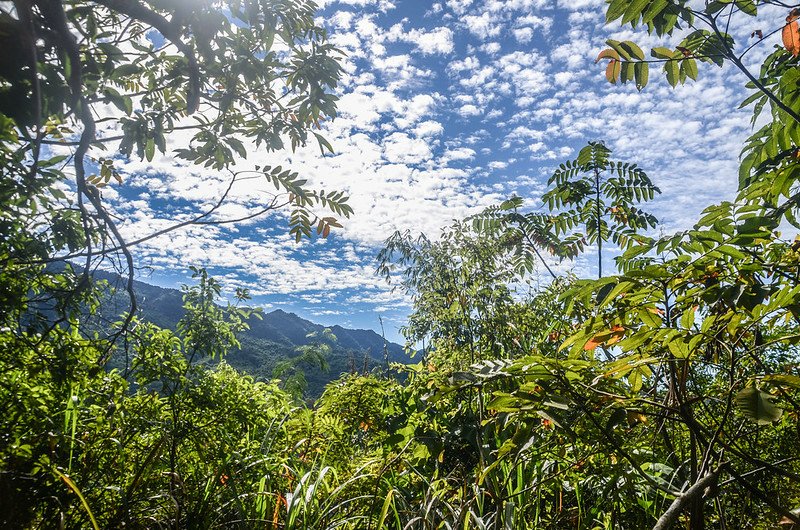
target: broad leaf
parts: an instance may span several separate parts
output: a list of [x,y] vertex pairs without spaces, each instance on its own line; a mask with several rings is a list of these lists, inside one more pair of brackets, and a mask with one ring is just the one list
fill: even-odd
[[753,384],[736,394],[735,399],[736,404],[740,411],[750,420],[760,425],[764,425],[769,424],[777,420],[781,417],[783,410],[773,404],[774,396],[760,390]]

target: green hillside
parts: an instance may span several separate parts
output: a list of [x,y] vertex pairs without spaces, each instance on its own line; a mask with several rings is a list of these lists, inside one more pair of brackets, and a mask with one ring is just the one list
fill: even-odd
[[[272,379],[275,366],[279,361],[297,356],[297,347],[311,343],[310,334],[322,331],[326,327],[302,318],[295,314],[278,309],[249,318],[247,322],[250,329],[240,334],[241,349],[230,352],[226,359],[228,364],[259,379]],[[349,329],[336,325],[329,328],[337,338],[328,356],[329,370],[323,372],[318,368],[306,367],[309,397],[316,397],[321,393],[325,384],[337,378],[343,373],[382,370],[384,366],[384,339],[374,331],[362,329]],[[139,309],[139,318],[153,323],[163,328],[174,330],[184,314],[182,291],[175,289],[164,288],[137,281],[135,287]],[[107,281],[110,292],[108,298],[102,305],[101,320],[105,322],[114,321],[127,306],[126,294],[121,289],[121,278],[116,274],[99,271],[94,274],[96,279]],[[389,362],[407,363],[410,359],[401,345],[386,341],[386,347]],[[112,365],[120,366],[123,362],[118,359]]]

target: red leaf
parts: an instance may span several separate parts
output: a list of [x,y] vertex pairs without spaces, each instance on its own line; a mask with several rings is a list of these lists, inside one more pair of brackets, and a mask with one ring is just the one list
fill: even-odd
[[584,346],[584,350],[587,351],[591,351],[595,349],[600,345],[602,341],[599,341],[594,338],[591,338]]
[[800,10],[794,8],[785,19],[787,23],[782,30],[782,40],[785,48],[796,57],[800,54],[800,27],[799,29],[797,19],[800,18]]
[[621,72],[621,65],[620,61],[612,59],[609,63],[606,69],[606,77],[609,82],[615,85],[618,79]]

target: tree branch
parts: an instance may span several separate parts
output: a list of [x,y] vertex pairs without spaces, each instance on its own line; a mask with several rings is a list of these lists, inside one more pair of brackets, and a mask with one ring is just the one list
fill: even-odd
[[180,27],[172,21],[168,20],[157,12],[151,10],[136,0],[93,0],[97,3],[109,9],[151,26],[156,29],[180,51],[187,58],[189,70],[189,79],[187,91],[187,113],[192,114],[197,110],[199,103],[202,78],[196,56],[192,47],[182,41]]
[[712,487],[717,481],[719,470],[714,470],[699,480],[686,491],[675,499],[667,510],[662,515],[654,526],[652,530],[670,530],[688,504],[704,492],[708,487]]

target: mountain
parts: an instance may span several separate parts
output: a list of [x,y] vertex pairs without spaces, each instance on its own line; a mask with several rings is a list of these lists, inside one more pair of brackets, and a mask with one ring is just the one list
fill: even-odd
[[[239,334],[242,349],[232,351],[224,358],[228,364],[257,378],[270,379],[276,364],[281,360],[297,355],[296,347],[311,343],[308,334],[324,330],[326,326],[311,322],[295,314],[278,309],[261,314],[261,319],[252,316],[247,322],[251,329]],[[384,339],[374,331],[363,329],[350,329],[337,325],[329,327],[337,339],[328,358],[330,368],[326,373],[316,369],[306,370],[310,396],[318,396],[326,384],[343,373],[354,370],[363,371],[383,367]],[[176,289],[164,288],[137,281],[133,285],[142,318],[164,328],[174,329],[184,314],[182,292]],[[106,280],[117,292],[102,305],[105,318],[113,319],[127,308],[127,296],[124,292],[122,278],[116,274],[98,271],[94,274],[96,279]],[[386,341],[389,362],[409,363],[409,358],[402,346]]]

